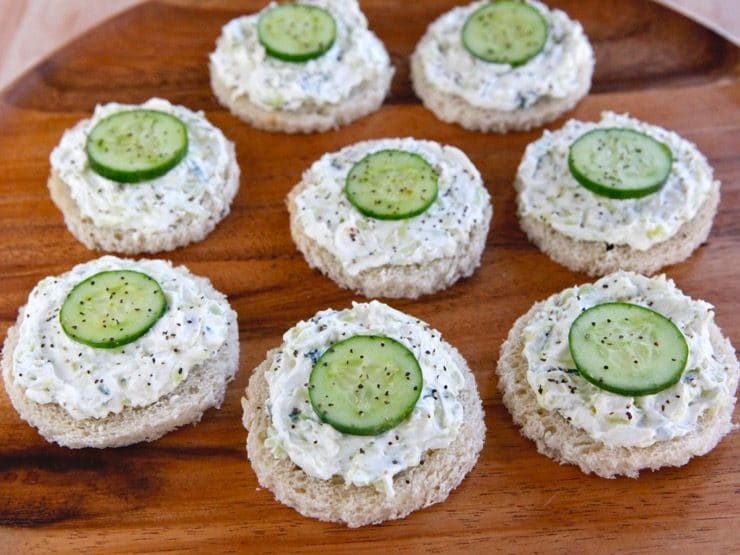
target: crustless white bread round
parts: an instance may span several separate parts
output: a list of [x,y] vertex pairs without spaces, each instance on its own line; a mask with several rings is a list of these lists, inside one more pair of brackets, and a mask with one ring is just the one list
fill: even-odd
[[[683,224],[676,234],[664,241],[644,251],[640,251],[625,245],[614,245],[597,241],[585,241],[569,237],[536,218],[519,213],[520,226],[531,242],[552,259],[573,271],[586,273],[592,276],[600,276],[622,269],[650,275],[665,266],[678,263],[688,258],[708,237],[717,211],[720,195],[720,185],[718,181],[714,181],[709,195],[693,219]],[[519,191],[522,185],[518,177],[514,187]]]
[[[660,441],[648,447],[611,447],[592,439],[584,430],[574,427],[559,413],[546,410],[538,404],[535,394],[526,377],[528,364],[523,352],[525,341],[523,331],[543,309],[544,301],[537,303],[525,314],[516,321],[501,348],[497,369],[499,379],[498,386],[503,395],[503,401],[523,435],[536,443],[539,452],[563,464],[573,464],[579,466],[584,473],[592,473],[605,478],[614,478],[619,475],[637,478],[641,470],[684,465],[693,457],[705,454],[714,448],[722,438],[733,429],[732,417],[736,399],[734,394],[714,411],[705,411],[700,418],[696,429],[684,436],[665,441]],[[714,354],[728,372],[730,392],[736,392],[740,371],[734,348],[718,327],[712,322],[709,332]],[[560,292],[553,297],[563,296]]]
[[[486,211],[484,219],[475,227],[470,239],[456,256],[438,258],[427,263],[401,266],[387,265],[366,270],[354,276],[346,272],[336,257],[307,236],[295,218],[291,217],[291,235],[298,248],[306,259],[310,267],[318,269],[341,287],[356,291],[367,297],[408,298],[414,299],[449,287],[460,279],[471,276],[480,264],[481,254],[484,249],[492,212],[490,205]],[[301,181],[291,192],[288,197],[288,208],[291,215],[296,213],[294,197],[310,184]]]
[[456,123],[471,131],[506,133],[510,131],[525,131],[539,127],[556,119],[573,108],[589,92],[594,65],[593,58],[577,67],[577,86],[571,94],[562,98],[545,97],[529,107],[508,111],[476,107],[458,96],[438,90],[431,81],[424,76],[419,55],[415,52],[411,58],[411,74],[414,91],[422,101],[425,107],[434,113],[437,118],[448,123]]
[[379,109],[388,93],[393,75],[393,69],[386,72],[376,81],[364,83],[353,91],[349,97],[334,105],[323,106],[319,109],[306,109],[299,111],[267,111],[252,102],[246,96],[238,94],[226,85],[222,78],[211,65],[210,73],[211,85],[214,94],[221,104],[227,107],[234,116],[259,129],[273,132],[296,133],[312,133],[328,131],[350,123]]
[[265,405],[269,395],[265,372],[269,369],[278,350],[268,351],[266,359],[254,370],[242,402],[244,411],[243,422],[248,431],[247,444],[248,456],[260,484],[272,491],[277,500],[293,508],[305,516],[327,521],[342,522],[351,527],[358,527],[406,517],[411,512],[445,500],[474,466],[484,442],[485,430],[484,416],[474,377],[461,355],[449,344],[443,343],[464,373],[465,385],[461,398],[464,415],[463,424],[455,440],[448,448],[430,451],[423,458],[423,462],[396,475],[393,481],[394,497],[388,497],[371,486],[345,485],[341,479],[321,480],[308,475],[288,458],[276,459],[265,443],[267,430],[270,425],[270,417]]
[[[37,403],[28,398],[13,376],[13,354],[18,343],[20,322],[25,307],[20,307],[18,323],[10,328],[2,351],[2,372],[6,390],[13,406],[21,418],[37,429],[46,440],[70,448],[95,448],[120,447],[144,441],[152,441],[181,426],[192,423],[197,423],[208,408],[221,406],[227,385],[232,380],[238,369],[239,350],[238,327],[235,311],[230,311],[226,340],[214,356],[191,369],[187,377],[170,393],[148,406],[135,408],[127,407],[122,412],[102,418],[73,419],[60,405],[52,403]],[[209,298],[226,299],[206,278],[191,276],[198,284],[203,295]]]
[[61,178],[56,171],[52,170],[47,183],[52,200],[63,213],[65,223],[69,231],[89,249],[126,254],[153,253],[173,250],[191,243],[203,240],[229,212],[229,207],[239,187],[240,170],[236,160],[234,145],[229,142],[229,167],[221,191],[222,201],[227,208],[219,209],[214,205],[208,215],[204,218],[184,223],[175,228],[162,231],[144,233],[131,229],[123,230],[99,227],[87,218],[83,217],[78,207],[70,194],[69,186]]

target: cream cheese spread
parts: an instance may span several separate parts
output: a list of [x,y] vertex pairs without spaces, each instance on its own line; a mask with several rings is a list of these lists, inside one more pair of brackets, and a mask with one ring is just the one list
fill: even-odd
[[431,24],[415,50],[424,76],[437,90],[461,98],[469,104],[478,108],[500,110],[509,112],[530,107],[543,100],[565,98],[577,93],[579,89],[579,73],[593,66],[593,52],[580,24],[570,19],[561,10],[551,10],[540,2],[526,1],[542,14],[549,26],[549,33],[543,49],[525,64],[516,67],[506,64],[488,62],[474,57],[463,45],[461,35],[466,19],[487,2],[475,2],[466,6],[455,8],[444,14]]
[[[232,163],[230,144],[221,131],[207,121],[201,112],[193,112],[186,108],[174,105],[165,100],[154,98],[141,105],[129,105],[114,103],[97,106],[91,119],[82,121],[73,128],[65,132],[59,144],[53,151],[50,159],[52,168],[69,188],[69,194],[79,210],[82,219],[98,227],[140,235],[175,230],[184,226],[203,223],[217,215],[227,213],[232,195],[223,193]],[[100,120],[117,112],[139,108],[157,110],[177,116],[186,125],[188,136],[188,153],[179,164],[158,178],[134,184],[117,182],[101,176],[90,167],[85,149],[88,134]]]
[[[308,184],[295,198],[296,212],[292,215],[308,237],[335,256],[349,275],[357,275],[363,271],[388,265],[404,265],[423,264],[439,258],[453,256],[464,249],[474,229],[482,224],[487,226],[490,215],[490,197],[476,168],[463,152],[454,147],[441,145],[435,142],[404,138],[361,142],[323,156],[304,173],[303,183]],[[344,192],[345,180],[352,167],[368,154],[385,149],[399,149],[417,154],[425,159],[439,175],[437,200],[423,213],[413,218],[392,221],[375,219],[362,215],[348,200]]]
[[[714,320],[713,306],[705,302],[694,300],[684,294],[664,275],[652,278],[629,272],[616,272],[593,283],[571,288],[547,300],[534,319],[524,330],[524,355],[528,363],[527,380],[535,394],[539,405],[549,411],[556,411],[572,425],[583,430],[593,439],[613,447],[644,447],[683,436],[696,429],[698,421],[705,412],[711,412],[733,395],[729,390],[727,371],[715,357],[710,339],[710,326]],[[578,374],[569,351],[568,336],[571,324],[582,311],[595,305],[615,301],[623,301],[651,308],[670,319],[683,333],[690,349],[685,371],[678,383],[656,394],[635,397],[616,394],[597,388]]]
[[[266,375],[269,388],[268,410],[271,417],[266,443],[276,458],[288,457],[309,475],[324,480],[339,476],[348,484],[359,486],[371,485],[388,496],[394,496],[393,477],[404,470],[419,465],[427,451],[446,448],[455,440],[463,422],[464,414],[460,397],[466,383],[463,372],[439,333],[423,322],[376,301],[364,304],[354,303],[351,309],[321,311],[309,320],[300,322],[284,334],[283,343]],[[392,429],[376,436],[357,436],[342,433],[320,420],[310,404],[308,393],[308,381],[314,363],[332,344],[355,335],[386,335],[410,349],[419,362],[423,377],[423,390],[409,418]]]
[[[77,266],[68,272],[56,277],[48,277],[37,283],[21,313],[18,342],[13,354],[13,378],[29,399],[40,404],[56,403],[75,419],[100,418],[119,413],[128,407],[147,407],[176,389],[194,367],[214,357],[225,342],[233,312],[224,296],[204,294],[200,278],[195,277],[183,267],[174,267],[168,262],[160,260],[129,260],[106,256]],[[166,296],[167,310],[148,332],[134,342],[112,349],[94,348],[72,340],[62,329],[59,318],[60,309],[70,291],[81,281],[99,272],[120,269],[135,270],[147,274],[158,282]]]
[[[528,146],[518,170],[517,182],[520,217],[532,217],[546,223],[558,232],[578,240],[603,242],[616,245],[626,245],[637,250],[644,251],[676,234],[681,226],[695,217],[710,194],[714,184],[713,172],[706,159],[693,144],[673,132],[641,122],[626,115],[604,112],[599,123],[571,120],[561,129],[555,132],[545,131],[542,137]],[[668,146],[673,154],[672,169],[666,182],[658,192],[636,199],[614,199],[598,195],[580,185],[568,168],[569,146],[583,134],[594,129],[610,127],[627,128],[644,133]]]
[[[380,41],[368,28],[368,23],[356,0],[302,0],[302,3],[322,7],[331,13],[336,23],[336,40],[328,51],[315,59],[299,63],[283,61],[268,55],[257,34],[257,23],[260,13],[234,19],[225,25],[214,52],[210,56],[212,70],[231,91],[234,98],[243,97],[265,111],[311,112],[346,101],[355,91],[370,83],[389,80],[393,73],[388,54]],[[272,2],[265,10],[273,8],[276,4]]]

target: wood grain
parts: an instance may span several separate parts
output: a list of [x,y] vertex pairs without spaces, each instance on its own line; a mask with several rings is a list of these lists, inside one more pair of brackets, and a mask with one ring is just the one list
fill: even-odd
[[[92,2],[83,0],[0,0],[0,45],[3,55],[0,59],[0,90],[4,89],[24,72],[62,46],[105,20],[129,7],[142,3],[147,0],[107,0],[103,2]],[[735,0],[655,0],[719,33],[736,44],[740,44],[740,10],[736,9]],[[168,0],[169,4],[192,5],[202,0]]]
[[0,58],[0,89],[3,89],[24,72],[63,45],[99,24],[104,20],[142,1],[143,0],[107,0],[103,2],[91,2],[87,0],[0,0],[0,13],[4,15],[0,20],[0,50],[4,54]]
[[[740,470],[738,433],[726,438],[712,453],[681,468],[610,481],[582,475],[575,467],[554,464],[520,436],[499,398],[494,371],[500,345],[514,320],[535,301],[588,278],[558,266],[530,245],[516,223],[512,179],[526,144],[540,135],[541,130],[504,136],[473,133],[437,121],[414,97],[408,79],[408,57],[429,21],[456,3],[452,0],[405,3],[380,0],[363,1],[371,25],[388,47],[398,70],[390,98],[379,112],[338,131],[314,136],[288,136],[257,132],[234,119],[217,104],[209,89],[206,60],[223,23],[244,12],[254,10],[262,1],[209,0],[196,6],[149,2],[108,22],[46,61],[0,97],[0,332],[3,336],[36,281],[96,256],[70,236],[47,194],[48,155],[63,131],[104,101],[140,102],[156,94],[201,110],[235,142],[243,176],[230,216],[204,241],[166,256],[212,278],[216,287],[227,293],[240,318],[241,369],[220,411],[210,410],[199,425],[179,430],[154,443],[113,450],[68,450],[48,444],[18,418],[4,393],[0,397],[0,551],[210,551],[363,553],[392,548],[400,552],[553,552],[577,549],[588,552],[733,552],[738,546]],[[478,465],[448,501],[399,521],[357,531],[309,520],[274,501],[270,492],[260,489],[246,458],[239,400],[250,373],[287,328],[325,307],[345,307],[356,297],[309,269],[291,242],[283,199],[305,168],[322,154],[361,139],[409,134],[460,146],[480,169],[494,202],[495,214],[480,270],[472,277],[439,294],[416,301],[395,301],[391,304],[428,321],[462,352],[475,372],[486,410],[487,440]],[[695,142],[709,158],[723,184],[720,210],[710,239],[686,262],[666,269],[686,293],[716,304],[718,323],[737,346],[740,339],[740,283],[737,279],[740,231],[740,93],[737,50],[722,39],[662,7],[638,0],[552,1],[582,21],[597,50],[597,68],[593,92],[571,115],[585,119],[595,119],[603,108],[625,112],[672,129]]]

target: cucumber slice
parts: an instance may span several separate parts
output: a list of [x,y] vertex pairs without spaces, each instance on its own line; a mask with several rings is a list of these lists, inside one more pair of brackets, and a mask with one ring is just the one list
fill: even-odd
[[101,120],[89,133],[86,144],[86,151],[91,168],[101,176],[121,183],[135,183],[152,179],[163,175],[176,166],[186,156],[188,149],[188,138],[186,125],[179,119],[168,113],[145,109],[118,112]]
[[132,342],[147,332],[165,312],[167,308],[166,298],[158,282],[144,273],[128,270],[116,270],[97,273],[77,284],[68,295],[60,311],[60,323],[65,333],[74,340],[96,348],[113,348]]
[[469,16],[462,29],[462,44],[475,57],[488,62],[504,64],[508,64],[514,67],[522,65],[534,57],[544,48],[549,32],[548,22],[539,10],[520,0],[497,0],[484,5]]
[[685,368],[688,357],[688,346],[684,336],[672,321],[653,310],[637,305],[621,302],[615,302],[597,305],[581,313],[572,324],[569,333],[569,350],[580,375],[599,388],[622,395],[633,396],[649,395],[664,390],[678,382]]
[[284,61],[293,62],[303,62],[320,56],[329,50],[334,43],[336,36],[336,23],[332,15],[325,9],[311,5],[296,3],[290,3],[271,8],[261,15],[257,24],[258,39],[265,49],[268,55]]
[[425,212],[437,198],[438,190],[438,174],[426,160],[417,154],[401,150],[381,150],[368,155],[354,165],[346,178],[345,193],[349,201],[363,214],[369,217],[386,220],[397,220],[410,218]]
[[309,379],[309,396],[311,404],[321,420],[343,433],[366,436],[377,435],[395,427],[410,415],[420,395],[422,387],[422,373],[418,362],[411,351],[396,340],[381,336],[353,336],[331,346],[315,363]]
[[582,186],[599,195],[617,199],[640,198],[658,191],[665,183],[671,171],[673,156],[668,146],[643,133],[629,129],[619,128],[594,129],[579,137],[570,147],[568,162],[569,168],[574,177]]

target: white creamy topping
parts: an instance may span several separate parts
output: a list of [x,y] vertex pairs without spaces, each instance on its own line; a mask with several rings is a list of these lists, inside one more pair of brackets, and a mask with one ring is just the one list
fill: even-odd
[[[244,97],[266,111],[315,111],[326,105],[335,105],[347,100],[354,91],[367,84],[383,79],[393,72],[388,55],[382,43],[368,28],[368,23],[356,0],[303,0],[299,3],[322,7],[332,15],[336,23],[336,39],[331,48],[319,57],[300,63],[283,61],[268,55],[257,34],[257,22],[262,12],[232,20],[224,26],[215,50],[210,57],[212,69],[232,92],[233,98]],[[262,11],[276,7],[273,2]]]
[[[489,213],[490,197],[476,168],[463,152],[454,147],[441,145],[435,142],[404,138],[362,142],[325,155],[307,170],[302,181],[310,184],[294,199],[298,211],[294,216],[308,236],[335,256],[350,275],[356,275],[365,270],[388,265],[409,265],[427,263],[434,259],[453,256],[465,247],[473,230],[482,223]],[[346,178],[353,165],[369,154],[383,149],[397,149],[415,153],[424,158],[439,175],[437,200],[423,213],[415,217],[401,220],[381,220],[364,216],[347,200],[344,190]]]
[[[465,386],[464,376],[438,332],[422,322],[376,301],[364,304],[353,303],[352,309],[321,311],[309,320],[300,322],[284,334],[282,346],[266,376],[269,386],[268,409],[272,417],[266,444],[277,458],[287,456],[310,476],[326,480],[334,476],[343,477],[346,483],[358,486],[372,485],[389,496],[394,496],[393,478],[397,473],[420,464],[427,450],[447,448],[456,438],[464,417],[460,396]],[[409,418],[392,429],[376,436],[357,436],[342,433],[321,421],[310,404],[307,385],[314,362],[334,343],[352,335],[386,335],[410,349],[419,362],[423,377],[423,390]]]
[[[213,357],[226,340],[231,309],[223,295],[205,296],[200,281],[183,267],[174,268],[169,262],[158,260],[129,260],[107,256],[76,266],[66,274],[41,280],[31,293],[22,314],[18,343],[13,356],[13,377],[30,400],[41,404],[56,403],[75,419],[100,418],[121,412],[125,407],[145,407],[172,392],[194,367]],[[59,320],[59,312],[69,292],[81,281],[99,272],[120,269],[135,270],[147,274],[158,282],[167,300],[167,310],[148,332],[133,342],[121,347],[109,349],[94,348],[75,341],[65,334]]]
[[467,6],[455,8],[444,14],[431,24],[416,49],[425,78],[437,89],[442,92],[460,97],[470,104],[479,108],[512,111],[532,106],[541,100],[552,98],[559,99],[575,94],[579,85],[578,69],[592,64],[592,50],[580,24],[572,20],[562,11],[549,9],[544,4],[534,1],[526,1],[543,15],[549,26],[549,33],[544,47],[538,54],[521,66],[488,62],[474,57],[463,45],[461,35],[463,27],[468,17],[487,2],[475,2]]
[[[705,411],[713,411],[730,396],[727,371],[715,357],[708,328],[714,321],[713,307],[706,302],[693,300],[684,294],[663,275],[652,279],[631,272],[617,272],[590,284],[571,288],[547,301],[535,319],[524,330],[525,343],[524,354],[528,363],[527,379],[541,407],[559,413],[574,426],[582,429],[592,438],[609,446],[641,447],[683,436],[696,429],[698,420]],[[651,308],[670,319],[683,333],[690,348],[685,371],[678,383],[656,394],[634,397],[616,394],[597,388],[578,374],[569,351],[568,335],[571,324],[582,311],[598,304],[614,301],[623,301]]]
[[[528,146],[518,170],[519,208],[521,215],[537,218],[567,236],[583,241],[602,241],[610,244],[623,245],[643,251],[673,236],[683,224],[693,219],[709,195],[713,184],[713,172],[707,161],[694,145],[673,132],[641,122],[626,115],[604,112],[599,123],[571,120],[561,129],[555,132],[545,131],[542,137]],[[614,199],[595,194],[578,183],[568,168],[568,158],[570,145],[583,134],[594,129],[611,127],[628,128],[644,133],[667,145],[674,155],[671,172],[666,182],[658,192],[636,199]]]
[[[196,222],[202,222],[228,210],[230,199],[225,197],[222,190],[226,182],[230,164],[229,143],[220,130],[208,122],[201,112],[194,112],[161,99],[153,98],[141,105],[129,105],[114,103],[97,106],[91,119],[82,121],[73,128],[65,132],[59,144],[51,154],[51,166],[68,186],[72,197],[84,220],[91,222],[97,227],[124,231],[135,236],[175,229]],[[120,183],[98,175],[89,165],[85,147],[88,134],[100,120],[115,113],[138,108],[157,110],[171,114],[183,121],[187,128],[189,142],[187,155],[179,164],[160,177],[139,183]]]

